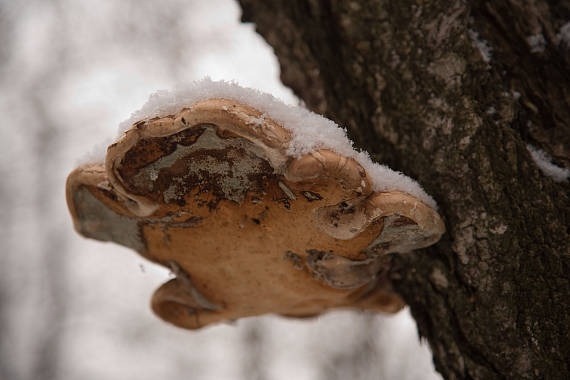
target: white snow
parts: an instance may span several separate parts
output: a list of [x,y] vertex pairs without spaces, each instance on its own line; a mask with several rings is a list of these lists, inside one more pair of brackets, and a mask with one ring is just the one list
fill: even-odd
[[532,35],[527,37],[526,39],[527,43],[530,47],[531,53],[540,53],[544,52],[546,45],[546,41],[543,35],[539,33],[539,34]]
[[207,77],[206,78],[180,86],[170,91],[162,90],[152,94],[142,108],[132,114],[130,118],[121,123],[119,127],[119,133],[123,132],[136,122],[143,119],[172,115],[198,101],[213,98],[221,98],[234,100],[257,109],[291,132],[292,138],[287,152],[290,156],[297,157],[321,149],[329,149],[344,156],[354,158],[369,174],[372,179],[374,191],[400,190],[416,197],[433,208],[437,207],[434,199],[426,193],[418,183],[410,178],[385,166],[373,162],[367,152],[359,152],[353,148],[353,143],[348,138],[345,130],[332,121],[298,106],[287,105],[273,96],[254,89],[242,87],[234,82],[222,81],[214,81]]
[[492,56],[492,49],[489,45],[487,41],[481,38],[480,37],[478,32],[470,28],[468,31],[470,37],[472,41],[473,46],[478,49],[483,59],[486,63],[490,63]]
[[570,177],[570,170],[565,168],[558,167],[551,162],[552,158],[545,152],[527,143],[527,148],[531,155],[531,156],[541,171],[547,176],[551,178],[556,182],[562,182],[566,180]]
[[570,21],[566,23],[560,28],[560,32],[556,35],[557,43],[563,47],[563,48],[570,49]]
[[80,166],[85,164],[94,163],[100,163],[104,162],[107,147],[114,141],[110,136],[105,136],[100,140],[96,143],[95,143],[91,149],[79,157],[75,162],[75,167]]

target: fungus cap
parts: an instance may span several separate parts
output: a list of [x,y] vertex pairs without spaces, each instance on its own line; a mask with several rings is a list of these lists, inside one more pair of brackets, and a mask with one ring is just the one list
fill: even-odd
[[355,308],[391,312],[400,310],[404,303],[392,290],[386,275],[392,253],[425,247],[436,242],[444,232],[444,224],[432,205],[401,190],[376,191],[370,172],[353,157],[342,155],[325,147],[297,156],[289,147],[295,135],[262,111],[231,99],[209,98],[182,107],[174,114],[139,119],[114,143],[109,146],[104,164],[85,164],[70,174],[67,181],[67,200],[76,230],[86,237],[118,243],[133,249],[148,259],[170,268],[176,277],[159,288],[152,297],[151,307],[158,316],[178,326],[193,329],[213,323],[269,313],[298,317],[314,316],[332,308]]

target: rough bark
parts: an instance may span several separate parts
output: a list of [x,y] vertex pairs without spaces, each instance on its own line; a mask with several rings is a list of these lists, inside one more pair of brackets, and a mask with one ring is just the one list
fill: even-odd
[[[532,160],[525,144],[530,143],[549,152],[560,166],[570,167],[570,48],[559,30],[570,18],[569,4],[561,1],[521,0],[484,1],[358,0],[255,1],[241,0],[244,22],[255,22],[257,31],[273,46],[281,64],[281,79],[312,109],[347,127],[352,138],[376,160],[416,178],[437,200],[448,231],[439,244],[429,249],[396,257],[391,280],[412,309],[420,334],[430,341],[437,370],[449,379],[565,378],[569,372],[570,343],[569,268],[570,187],[568,182],[557,183],[542,174]],[[484,39],[492,50],[490,62],[486,62],[479,47]]]

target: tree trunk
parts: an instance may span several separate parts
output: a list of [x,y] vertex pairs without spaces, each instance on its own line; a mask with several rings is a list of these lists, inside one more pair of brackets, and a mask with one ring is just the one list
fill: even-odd
[[256,23],[257,31],[273,46],[281,64],[281,78],[313,111],[321,113],[347,128],[358,146],[369,151],[374,159],[416,178],[437,201],[448,231],[435,247],[396,257],[391,273],[393,284],[410,306],[421,335],[429,340],[437,369],[446,379],[531,379],[564,379],[569,373],[570,344],[569,263],[570,187],[568,181],[555,182],[540,171],[528,152],[527,143],[549,152],[559,166],[570,167],[570,11],[569,2],[536,0],[462,1],[380,0],[340,0],[268,1],[240,0],[243,10],[243,21]]

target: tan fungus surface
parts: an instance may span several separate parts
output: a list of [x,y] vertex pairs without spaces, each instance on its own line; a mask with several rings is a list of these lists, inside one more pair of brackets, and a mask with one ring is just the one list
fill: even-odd
[[356,161],[324,149],[295,159],[286,154],[289,132],[255,109],[230,100],[212,99],[196,103],[172,116],[139,121],[132,126],[121,139],[108,148],[105,165],[93,164],[81,166],[70,174],[67,183],[67,200],[76,230],[84,236],[125,245],[151,260],[171,268],[176,277],[159,288],[152,297],[152,309],[164,320],[185,328],[194,329],[213,323],[269,313],[300,317],[317,315],[328,309],[342,307],[397,312],[404,303],[391,289],[385,275],[391,253],[408,251],[435,243],[444,231],[444,226],[436,211],[415,198],[400,191],[373,193],[369,176]]

